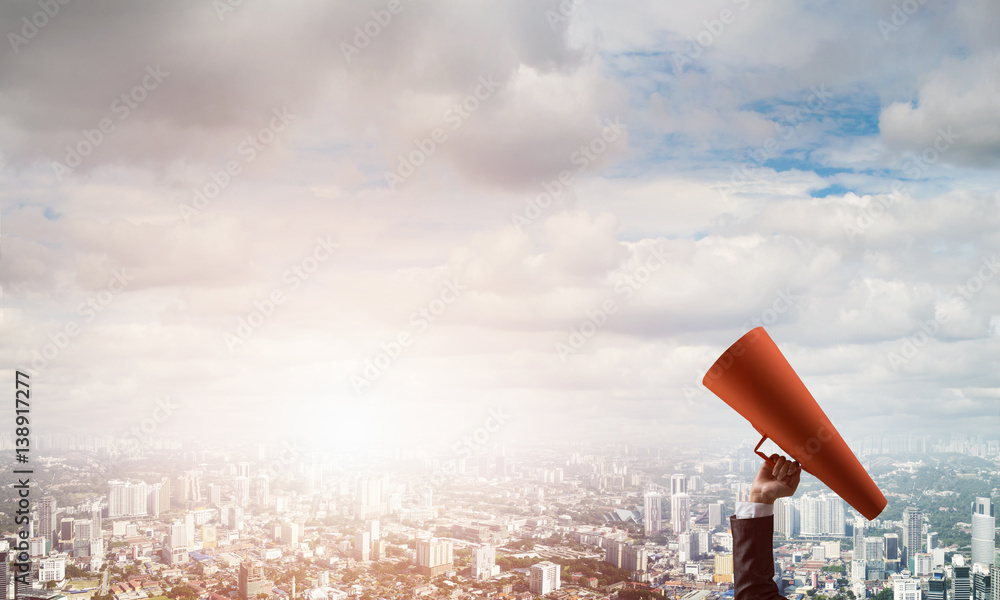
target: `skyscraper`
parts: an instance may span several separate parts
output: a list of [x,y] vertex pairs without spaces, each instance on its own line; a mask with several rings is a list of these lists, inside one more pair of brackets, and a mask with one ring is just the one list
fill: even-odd
[[449,540],[440,540],[432,538],[417,540],[417,555],[418,569],[421,574],[430,577],[434,577],[454,568],[453,563],[453,543]]
[[675,534],[679,534],[688,530],[689,519],[690,515],[690,497],[685,493],[680,492],[671,497],[671,526]]
[[237,476],[235,479],[235,497],[236,505],[241,508],[248,508],[250,503],[250,485],[249,478],[244,476]]
[[904,564],[909,565],[909,568],[913,569],[912,562],[916,554],[922,552],[922,513],[918,508],[912,507],[907,507],[903,512],[902,518],[903,526],[903,537],[902,542],[903,558]]
[[992,577],[988,567],[981,564],[973,565],[973,573],[972,596],[973,600],[990,600]]
[[709,505],[709,528],[725,527],[727,524],[727,518],[725,502],[721,500]]
[[861,515],[856,515],[853,526],[853,536],[854,558],[859,559],[865,559],[865,543],[867,524],[867,520]]
[[364,562],[371,560],[371,555],[372,539],[369,531],[360,531],[355,535],[354,550],[354,556],[355,560]]
[[561,583],[560,576],[561,566],[555,563],[548,561],[544,561],[531,566],[530,573],[530,592],[537,595],[544,595],[561,588]]
[[894,600],[921,600],[920,580],[909,576],[909,574],[897,574],[892,574],[891,581],[892,581],[893,595]]
[[264,579],[263,566],[258,563],[254,563],[244,560],[240,565],[238,582],[239,594],[241,600],[255,600],[258,594],[264,591],[263,587]]
[[254,479],[254,502],[259,506],[268,506],[269,502],[269,477],[265,474],[261,474]]
[[799,536],[801,526],[800,503],[798,498],[784,498],[779,498],[774,504],[774,521],[775,531],[790,539]]
[[653,536],[659,534],[662,529],[661,510],[661,495],[657,492],[651,491],[644,494],[644,511],[643,520],[644,532],[646,536]]
[[671,487],[671,496],[678,494],[683,494],[687,493],[687,480],[683,474],[673,474],[670,481]]
[[952,595],[953,600],[970,600],[971,596],[971,569],[968,565],[958,566],[953,564]]
[[56,518],[57,506],[55,498],[51,496],[46,496],[41,499],[39,503],[39,528],[38,535],[46,538],[51,542],[55,542],[54,536],[56,532]]
[[900,571],[900,547],[898,534],[892,533],[888,533],[884,535],[885,543],[886,572],[896,572]]
[[977,497],[972,504],[972,550],[971,555],[972,563],[987,566],[993,563],[995,546],[995,530],[996,522],[993,503],[990,498]]
[[945,574],[939,570],[934,570],[928,580],[927,587],[927,592],[925,596],[925,600],[947,600],[947,588]]
[[0,600],[8,600],[9,595],[8,591],[10,579],[10,575],[8,565],[8,551],[0,551]]
[[484,580],[499,574],[499,568],[495,563],[495,547],[489,544],[482,544],[474,549],[472,564],[472,578],[477,579]]

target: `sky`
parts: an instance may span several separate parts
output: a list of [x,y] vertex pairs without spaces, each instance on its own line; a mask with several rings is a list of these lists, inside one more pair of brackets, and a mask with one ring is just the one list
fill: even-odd
[[686,444],[754,438],[753,428],[700,383],[715,359],[744,333],[762,324],[842,434],[995,435],[1000,429],[1000,170],[1000,4],[980,1],[764,2],[753,0],[658,2],[588,0],[102,1],[39,0],[0,3],[0,203],[3,381],[13,391],[16,370],[30,374],[34,431],[248,440],[306,439],[333,448],[453,447],[466,438],[482,445],[544,440]]

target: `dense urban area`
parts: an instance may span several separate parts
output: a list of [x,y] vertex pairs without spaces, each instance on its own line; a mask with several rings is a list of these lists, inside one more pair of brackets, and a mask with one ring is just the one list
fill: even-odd
[[[223,449],[204,442],[50,435],[34,438],[28,519],[17,520],[19,476],[6,468],[2,501],[4,598],[123,600],[293,600],[441,598],[470,599],[609,599],[676,598],[708,600],[733,596],[733,542],[728,523],[738,501],[746,501],[760,462],[749,445],[715,449],[620,444],[489,447],[440,456],[415,450],[378,453],[377,448],[339,457],[288,442]],[[994,600],[998,599],[995,500],[1000,492],[1000,441],[995,438],[912,436],[871,437],[850,444],[890,503],[880,517],[868,522],[812,476],[805,475],[796,495],[775,504],[775,580],[786,597],[838,600]],[[8,455],[14,455],[10,438],[0,441]]]

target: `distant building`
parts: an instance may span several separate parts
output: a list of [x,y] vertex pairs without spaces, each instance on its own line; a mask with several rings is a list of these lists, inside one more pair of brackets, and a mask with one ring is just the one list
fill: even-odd
[[421,574],[430,577],[435,577],[454,568],[453,561],[453,543],[449,540],[432,539],[417,540],[417,557],[418,569]]
[[561,585],[560,573],[561,569],[560,565],[548,561],[544,561],[531,566],[530,571],[530,592],[537,595],[544,595],[559,589]]
[[38,509],[39,519],[39,526],[38,535],[46,538],[51,542],[55,542],[57,504],[55,498],[51,496],[46,496],[40,500]]
[[671,476],[671,496],[687,493],[687,482],[685,476],[682,474],[675,474]]
[[495,563],[495,547],[490,544],[482,544],[474,549],[472,564],[472,578],[481,580],[488,579],[494,576],[499,575],[500,569]]
[[685,493],[681,492],[671,496],[671,526],[674,533],[679,534],[688,531],[690,515],[690,497]]
[[681,563],[697,560],[700,555],[700,550],[698,544],[698,535],[694,533],[683,533],[678,536],[678,559]]
[[993,563],[995,548],[995,529],[996,523],[994,505],[990,498],[977,497],[972,504],[972,548],[971,557],[973,565],[978,564],[987,566]]
[[920,580],[916,578],[910,577],[909,571],[905,570],[903,572],[892,575],[891,579],[893,591],[893,600],[921,600],[921,593]]
[[0,551],[0,600],[8,600],[9,596],[10,575],[9,568],[9,553],[6,551]]
[[972,596],[973,600],[991,600],[991,589],[992,577],[988,568],[980,564],[973,566],[973,575]]
[[281,541],[283,545],[297,546],[299,543],[300,527],[298,523],[287,521],[281,523]]
[[939,570],[934,570],[928,579],[926,593],[923,600],[947,600],[947,584],[944,572]]
[[903,525],[903,535],[902,542],[903,558],[904,564],[910,567],[916,554],[922,551],[922,523],[923,517],[922,513],[918,508],[912,507],[908,507],[904,509],[902,517]]
[[968,566],[957,566],[953,564],[952,595],[952,600],[971,600],[971,568]]
[[240,563],[238,583],[239,595],[242,600],[252,600],[257,598],[258,594],[264,591],[264,579],[263,566],[259,563],[251,562],[246,560]]
[[725,502],[721,500],[709,505],[709,527],[714,529],[720,527],[726,528],[727,524],[727,518]]
[[800,505],[798,498],[789,498],[779,498],[774,504],[774,527],[775,531],[790,539],[798,537],[801,528]]
[[662,529],[661,511],[662,501],[661,493],[653,491],[644,493],[644,513],[643,518],[644,534],[647,536],[653,536],[659,534]]
[[367,561],[371,560],[371,549],[372,543],[370,531],[360,531],[355,535],[354,550],[354,558],[358,561]]
[[727,575],[730,577],[720,580],[723,581],[732,581],[733,569],[733,555],[730,553],[721,553],[714,556],[714,569],[716,576]]

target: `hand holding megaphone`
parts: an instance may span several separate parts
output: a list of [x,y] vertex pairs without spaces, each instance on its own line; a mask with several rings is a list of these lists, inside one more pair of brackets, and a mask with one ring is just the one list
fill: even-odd
[[774,454],[762,465],[753,482],[750,494],[750,502],[771,504],[779,498],[792,496],[799,485],[801,470],[799,463],[788,460],[786,457]]

